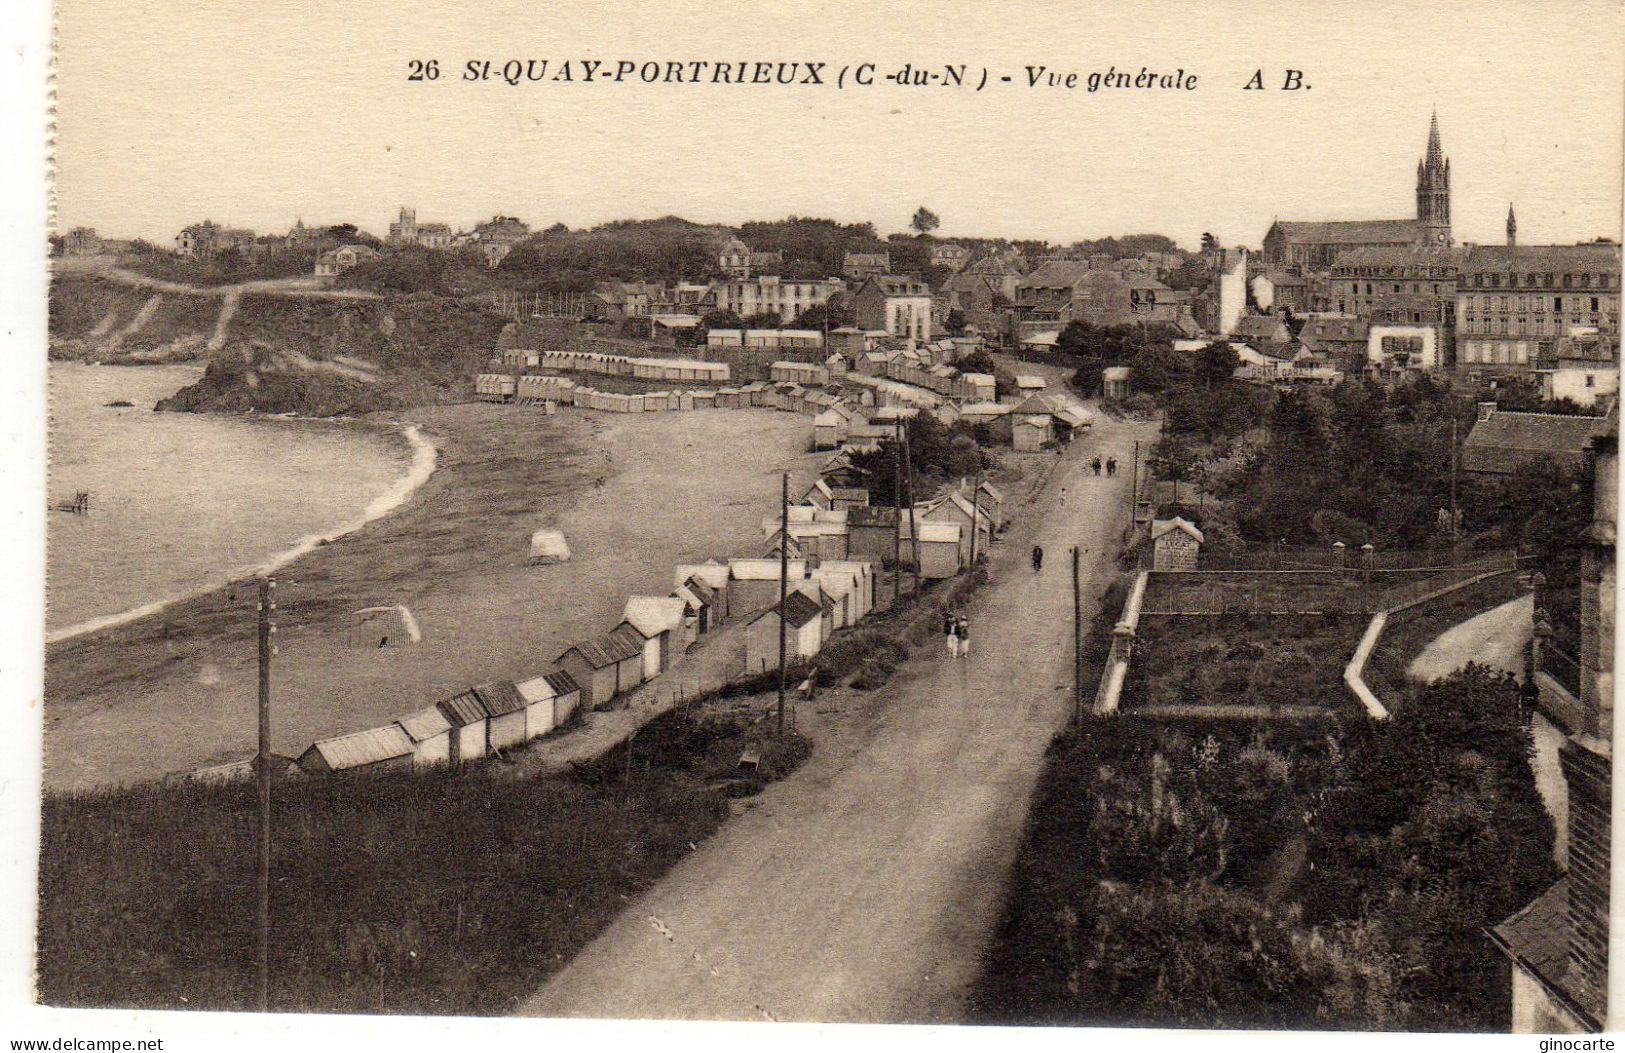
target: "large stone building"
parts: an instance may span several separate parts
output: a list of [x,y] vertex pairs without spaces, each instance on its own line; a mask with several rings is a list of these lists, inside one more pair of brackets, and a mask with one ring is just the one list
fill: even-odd
[[1593,521],[1581,540],[1578,677],[1572,676],[1573,658],[1566,659],[1555,677],[1542,669],[1546,647],[1541,626],[1536,625],[1535,680],[1540,690],[1541,706],[1568,734],[1558,753],[1567,793],[1567,874],[1532,903],[1490,931],[1492,939],[1512,962],[1511,1031],[1521,1034],[1601,1032],[1611,1021],[1608,975],[1611,870],[1611,770],[1618,480],[1617,412],[1592,442],[1594,473]]
[[716,305],[719,309],[732,311],[743,318],[762,313],[775,313],[784,322],[792,321],[805,310],[826,303],[837,294],[844,291],[844,284],[838,279],[807,280],[803,279],[786,279],[776,276],[762,276],[749,279],[734,279],[717,283],[714,287]]
[[1456,297],[1456,363],[1458,368],[1479,371],[1529,370],[1552,358],[1560,338],[1581,330],[1594,330],[1617,348],[1620,313],[1621,249],[1617,243],[1601,241],[1578,245],[1525,246],[1514,243],[1498,246],[1472,246],[1462,263]]
[[1436,113],[1431,122],[1425,157],[1417,162],[1416,219],[1401,219],[1309,222],[1275,221],[1263,241],[1264,266],[1268,269],[1291,269],[1303,273],[1328,271],[1342,254],[1361,248],[1387,249],[1420,246],[1446,247],[1452,244],[1450,212],[1450,166],[1442,151]]
[[457,239],[449,225],[444,223],[418,223],[414,208],[401,207],[398,219],[390,224],[387,241],[389,245],[397,247],[412,246],[440,249],[452,247]]
[[854,294],[852,300],[858,328],[871,331],[884,331],[894,336],[913,339],[918,342],[928,342],[931,338],[931,319],[932,297],[926,284],[911,277],[883,275],[867,278]]

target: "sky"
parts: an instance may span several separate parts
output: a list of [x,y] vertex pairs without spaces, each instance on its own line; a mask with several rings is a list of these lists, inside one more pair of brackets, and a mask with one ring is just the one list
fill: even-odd
[[[1227,244],[1259,244],[1272,219],[1411,218],[1416,167],[1435,106],[1452,172],[1456,240],[1502,241],[1508,204],[1516,202],[1521,243],[1567,242],[1620,234],[1625,92],[1620,5],[1612,2],[1482,3],[1301,2],[1289,5],[1212,0],[1180,11],[1170,4],[969,2],[639,3],[486,0],[460,8],[411,0],[57,0],[55,224],[170,243],[181,226],[205,219],[279,233],[294,223],[352,222],[381,234],[402,204],[460,229],[495,214],[518,215],[537,228],[676,214],[710,224],[798,215],[873,222],[882,233],[903,230],[920,204],[941,216],[940,236],[1036,238],[1060,242],[1132,232],[1161,232],[1190,248],[1208,231]],[[469,60],[547,59],[551,75],[564,60],[826,62],[826,78],[847,66],[938,68],[951,63],[993,73],[986,91],[880,82],[870,87],[462,82]],[[1195,73],[1196,90],[1085,90],[1087,74],[1111,68]],[[1079,88],[1027,88],[1025,66],[1079,74]],[[439,81],[408,82],[409,62],[437,59]],[[1286,68],[1302,69],[1308,90],[1278,90]],[[1242,90],[1261,67],[1270,89]]]

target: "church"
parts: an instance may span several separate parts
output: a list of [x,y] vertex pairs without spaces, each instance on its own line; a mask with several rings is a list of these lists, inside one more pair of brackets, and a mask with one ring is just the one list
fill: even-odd
[[1443,156],[1436,111],[1431,120],[1425,156],[1417,163],[1416,218],[1404,219],[1302,222],[1276,220],[1263,240],[1264,265],[1268,270],[1292,271],[1301,275],[1329,271],[1339,256],[1357,249],[1377,248],[1382,249],[1423,247],[1442,248],[1452,245],[1450,213],[1450,161]]

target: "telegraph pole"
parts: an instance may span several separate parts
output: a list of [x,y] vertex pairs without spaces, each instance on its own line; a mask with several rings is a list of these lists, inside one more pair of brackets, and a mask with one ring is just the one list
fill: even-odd
[[902,504],[902,442],[900,425],[894,424],[894,529],[893,550],[894,564],[893,597],[894,606],[899,599],[900,583],[902,575],[901,564],[900,532]]
[[914,484],[906,426],[901,427],[903,460],[907,487],[913,569],[913,592],[918,593],[921,587],[920,551],[914,497]]
[[1459,523],[1457,501],[1457,482],[1458,448],[1457,444],[1458,428],[1457,422],[1453,418],[1451,427],[1450,518],[1450,535],[1453,541],[1457,536]]
[[271,660],[276,651],[273,641],[275,630],[274,578],[260,577],[258,588],[258,747],[256,759],[258,810],[257,929],[257,1004],[260,1012],[269,1012],[269,956],[270,938],[269,903],[271,836],[270,814],[271,746],[270,738]]
[[782,738],[785,728],[787,625],[787,613],[786,608],[788,585],[788,473],[781,473],[781,526],[780,551],[780,594],[778,616],[778,651],[779,661],[777,691],[777,732]]
[[980,516],[980,492],[982,480],[982,470],[979,466],[975,479],[975,486],[972,497],[971,548],[971,569],[975,569],[977,562],[977,539]]
[[1131,532],[1137,527],[1138,481],[1138,461],[1140,444],[1139,440],[1134,440],[1134,448],[1132,466],[1132,475],[1130,501],[1130,528]]
[[1074,546],[1071,550],[1072,571],[1074,659],[1073,665],[1074,725],[1081,724],[1083,715],[1082,656],[1082,641],[1083,637],[1080,572],[1080,555],[1078,547]]

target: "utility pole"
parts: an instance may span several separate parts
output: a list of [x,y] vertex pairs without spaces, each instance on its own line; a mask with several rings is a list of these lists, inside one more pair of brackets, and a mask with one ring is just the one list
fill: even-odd
[[971,549],[971,570],[977,566],[977,537],[980,518],[980,494],[982,478],[982,470],[979,466],[975,479],[975,484],[972,496]]
[[257,1004],[260,1012],[269,1012],[269,957],[270,939],[269,904],[271,836],[270,811],[271,756],[270,704],[271,700],[271,661],[276,651],[273,641],[275,630],[274,578],[260,577],[258,589],[258,746],[256,768],[259,821],[258,838],[257,898]]
[[1457,502],[1457,480],[1458,448],[1457,444],[1458,428],[1457,422],[1453,419],[1451,425],[1450,519],[1450,533],[1453,541],[1457,536],[1459,520]]
[[907,488],[913,568],[913,592],[918,593],[921,587],[921,573],[919,544],[914,497],[914,482],[910,457],[910,449],[906,425],[901,430],[903,438],[902,449]]
[[788,556],[788,471],[781,474],[781,526],[780,551],[780,594],[778,614],[778,651],[779,661],[777,691],[777,734],[782,737],[785,729],[787,628]]
[[1073,605],[1073,658],[1074,725],[1081,724],[1083,715],[1082,656],[1082,638],[1083,640],[1079,548],[1075,546],[1071,549]]
[[1132,466],[1130,505],[1130,530],[1133,531],[1137,525],[1138,485],[1138,464],[1140,441],[1135,439]]
[[899,598],[901,575],[901,561],[900,532],[902,504],[902,441],[900,424],[894,424],[894,528],[893,551],[894,562],[893,601],[895,605]]

